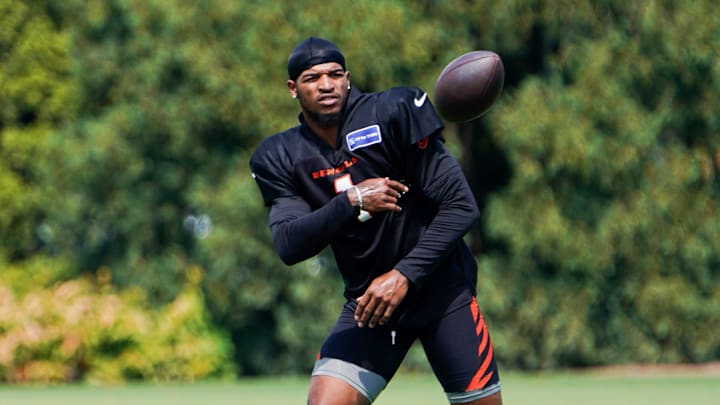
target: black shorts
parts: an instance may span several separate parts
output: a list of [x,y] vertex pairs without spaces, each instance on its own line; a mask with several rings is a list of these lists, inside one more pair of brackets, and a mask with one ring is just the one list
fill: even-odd
[[494,394],[500,390],[499,376],[487,327],[474,296],[471,301],[440,318],[419,326],[398,328],[385,326],[359,328],[354,318],[354,305],[346,303],[337,322],[323,344],[313,375],[330,375],[343,379],[364,394],[372,402],[394,375],[414,341],[419,338],[432,369],[451,402],[467,402]]

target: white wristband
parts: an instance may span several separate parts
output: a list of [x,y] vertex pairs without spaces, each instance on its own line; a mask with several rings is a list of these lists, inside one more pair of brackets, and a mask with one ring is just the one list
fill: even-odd
[[355,193],[357,201],[358,201],[358,206],[361,212],[363,209],[363,201],[362,196],[360,190],[358,186],[353,186],[353,189]]

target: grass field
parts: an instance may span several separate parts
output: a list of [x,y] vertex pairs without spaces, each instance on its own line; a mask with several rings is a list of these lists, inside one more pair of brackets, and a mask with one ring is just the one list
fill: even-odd
[[[514,374],[503,375],[503,393],[505,405],[548,405],[553,404],[602,405],[642,405],[646,404],[661,405],[669,404],[716,405],[720,403],[720,377],[691,375],[631,377],[624,375],[592,374],[565,374],[534,375]],[[112,387],[65,386],[53,387],[32,387],[0,386],[0,404],[5,405],[171,405],[259,405],[304,404],[307,385],[307,378],[279,378],[275,379],[253,379],[235,383],[210,383],[179,385],[147,385]],[[432,376],[400,374],[389,386],[376,402],[377,405],[428,405],[447,404],[444,395]]]

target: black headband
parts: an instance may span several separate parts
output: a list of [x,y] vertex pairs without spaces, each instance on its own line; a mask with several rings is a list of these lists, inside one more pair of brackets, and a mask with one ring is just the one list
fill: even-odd
[[314,37],[310,37],[296,46],[291,53],[288,60],[288,72],[290,80],[296,80],[299,75],[305,70],[313,66],[324,63],[335,62],[341,65],[345,70],[345,59],[339,48],[333,43],[324,39]]

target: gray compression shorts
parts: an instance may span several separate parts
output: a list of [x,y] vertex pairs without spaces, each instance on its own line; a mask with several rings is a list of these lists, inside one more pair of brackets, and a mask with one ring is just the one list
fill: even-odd
[[[312,374],[314,376],[329,376],[340,379],[347,383],[363,395],[372,403],[384,389],[387,383],[383,377],[356,365],[341,360],[329,358],[325,358],[317,361]],[[469,402],[486,397],[499,392],[502,384],[498,383],[481,389],[468,392],[446,393],[447,398],[451,404]]]
[[367,398],[372,403],[386,386],[387,384],[386,380],[381,376],[356,365],[341,360],[330,358],[324,358],[316,361],[312,375],[317,376],[321,375],[334,377],[343,380]]

